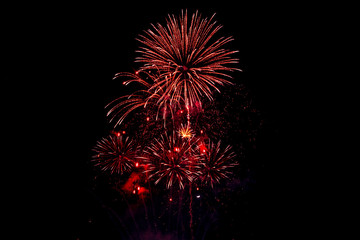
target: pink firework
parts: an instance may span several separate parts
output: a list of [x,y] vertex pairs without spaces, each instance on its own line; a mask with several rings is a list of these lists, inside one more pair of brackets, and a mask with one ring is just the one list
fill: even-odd
[[192,165],[197,162],[198,156],[193,150],[193,146],[197,141],[192,142],[178,138],[175,134],[173,138],[163,134],[159,139],[155,139],[153,143],[145,149],[145,155],[143,158],[143,163],[148,166],[146,172],[148,175],[149,179],[153,179],[157,185],[161,181],[165,182],[166,188],[168,189],[174,186],[184,189],[185,184],[191,182],[196,174]]
[[198,150],[199,150],[201,154],[199,161],[199,165],[200,173],[198,177],[202,184],[209,185],[213,188],[214,184],[219,183],[221,179],[225,179],[229,177],[232,173],[232,168],[238,165],[235,161],[234,163],[235,154],[232,150],[231,146],[228,146],[224,149],[221,148],[221,141],[215,144],[210,141],[202,150],[200,146]]
[[134,166],[136,157],[136,148],[133,142],[127,137],[124,139],[122,135],[114,135],[112,134],[99,140],[93,149],[95,153],[92,160],[96,162],[95,166],[100,166],[103,171],[110,171],[111,174],[116,173],[120,174],[131,171]]
[[143,55],[137,57],[136,61],[145,64],[140,68],[144,71],[153,71],[158,73],[158,78],[155,83],[149,90],[154,91],[160,88],[164,90],[164,94],[158,99],[159,103],[166,99],[170,99],[170,103],[174,102],[179,102],[182,98],[187,106],[192,106],[197,102],[201,102],[201,98],[205,96],[212,101],[212,90],[219,90],[217,85],[232,84],[229,80],[232,77],[226,73],[238,69],[227,65],[238,63],[238,59],[231,56],[238,51],[230,51],[222,47],[234,39],[231,37],[221,37],[214,40],[214,35],[223,27],[213,22],[214,14],[210,19],[204,18],[197,12],[192,15],[191,20],[188,20],[187,11],[184,12],[177,18],[173,15],[168,17],[165,27],[160,24],[152,25],[153,30],[147,30],[144,35],[140,35],[138,41],[144,45],[137,51]]

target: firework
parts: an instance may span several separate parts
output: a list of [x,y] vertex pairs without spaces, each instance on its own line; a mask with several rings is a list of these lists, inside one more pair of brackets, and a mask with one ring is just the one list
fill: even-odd
[[228,178],[232,173],[231,169],[237,165],[238,165],[234,160],[235,154],[232,150],[231,146],[227,146],[225,149],[221,149],[221,140],[216,145],[210,140],[205,148],[204,145],[200,144],[199,150],[201,154],[200,156],[199,163],[200,174],[198,178],[203,184],[212,186],[212,189],[215,183],[219,183],[221,179]]
[[155,180],[155,184],[157,184],[161,181],[165,181],[166,188],[168,189],[175,185],[177,185],[180,189],[184,189],[185,184],[192,181],[195,175],[195,171],[193,171],[192,166],[197,161],[198,155],[193,151],[193,147],[196,141],[191,142],[183,140],[175,135],[169,138],[166,134],[155,140],[145,151],[144,164],[147,165],[147,170],[144,172],[148,174],[149,179]]
[[173,15],[168,17],[166,27],[159,24],[153,26],[153,30],[149,29],[137,39],[143,45],[137,52],[141,53],[141,56],[137,57],[136,61],[144,64],[141,69],[144,71],[153,71],[158,73],[159,77],[150,89],[151,91],[155,91],[160,88],[164,90],[163,95],[158,99],[158,103],[170,98],[170,105],[173,101],[178,102],[183,99],[186,105],[192,106],[197,102],[201,102],[201,97],[205,96],[212,101],[212,89],[219,91],[217,85],[232,84],[228,79],[232,77],[226,73],[230,71],[239,70],[239,69],[227,66],[230,64],[238,63],[238,59],[233,58],[232,55],[237,52],[224,49],[222,47],[234,39],[231,37],[222,37],[215,40],[214,35],[220,30],[222,26],[218,25],[213,20],[215,13],[210,19],[204,18],[204,20],[198,12],[194,13],[189,21],[186,10],[177,18]]
[[136,156],[136,149],[134,143],[127,136],[124,140],[123,136],[119,134],[115,135],[112,134],[107,137],[105,137],[98,141],[93,150],[95,153],[92,160],[96,162],[95,166],[100,166],[103,171],[110,171],[111,174],[116,173],[121,174],[125,172],[129,172],[134,167]]
[[183,138],[187,138],[189,139],[193,137],[194,137],[194,133],[189,124],[188,123],[185,127],[182,123],[181,126],[181,127],[178,132],[179,136]]
[[219,91],[218,86],[232,83],[228,80],[232,77],[226,73],[238,69],[227,65],[238,63],[238,59],[231,56],[238,51],[232,51],[221,48],[234,39],[231,37],[222,37],[214,40],[214,35],[223,27],[213,22],[214,14],[210,19],[204,18],[197,12],[193,14],[189,22],[187,12],[183,12],[178,18],[173,15],[168,17],[166,28],[159,24],[152,26],[154,30],[148,30],[137,39],[142,45],[138,51],[142,55],[136,58],[136,62],[144,64],[134,73],[118,73],[114,77],[130,77],[130,80],[123,82],[126,85],[132,82],[140,83],[143,89],[132,94],[118,98],[111,102],[106,106],[111,108],[107,114],[111,121],[118,119],[115,125],[121,124],[126,117],[133,111],[142,107],[145,108],[150,105],[156,105],[158,108],[156,117],[157,119],[161,110],[164,121],[168,113],[172,116],[175,111],[185,105],[187,109],[192,109],[201,108],[202,98],[213,99],[212,92],[214,90]]

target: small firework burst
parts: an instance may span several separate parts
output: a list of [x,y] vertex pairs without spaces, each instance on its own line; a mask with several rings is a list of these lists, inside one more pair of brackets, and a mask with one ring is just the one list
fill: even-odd
[[186,138],[191,139],[193,136],[194,138],[194,132],[191,128],[189,124],[188,123],[185,127],[182,123],[181,126],[179,130],[178,131],[179,136],[182,138]]
[[194,173],[191,168],[192,164],[196,161],[198,156],[193,152],[193,146],[196,142],[185,141],[175,136],[168,137],[166,134],[155,140],[145,151],[145,155],[143,158],[143,163],[148,166],[146,172],[149,178],[155,180],[155,184],[157,184],[161,181],[165,181],[166,188],[168,189],[175,185],[181,189],[184,189],[185,184],[192,181],[194,177]]
[[96,161],[95,166],[100,166],[103,171],[110,171],[111,174],[117,173],[120,174],[131,171],[134,166],[136,157],[136,148],[133,142],[127,137],[124,139],[122,135],[118,134],[112,134],[99,140],[93,149],[95,153],[93,156],[93,161]]
[[206,151],[202,151],[201,146],[204,146],[200,144],[199,150],[201,153],[199,161],[199,165],[200,173],[198,178],[204,185],[210,185],[213,189],[214,183],[219,183],[221,179],[229,178],[232,173],[232,168],[238,165],[235,161],[234,163],[235,154],[232,150],[232,147],[228,145],[225,149],[221,149],[221,140],[216,144],[210,141],[209,141],[206,147]]

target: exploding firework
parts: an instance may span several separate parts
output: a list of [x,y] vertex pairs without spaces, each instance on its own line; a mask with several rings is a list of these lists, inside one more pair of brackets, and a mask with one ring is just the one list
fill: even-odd
[[173,101],[178,102],[183,99],[186,105],[192,106],[197,102],[201,102],[201,97],[205,96],[212,101],[212,89],[219,91],[217,85],[232,84],[228,79],[232,77],[226,73],[238,69],[227,65],[238,63],[238,59],[231,56],[238,51],[232,51],[221,48],[234,39],[231,37],[222,37],[215,40],[214,35],[220,30],[222,26],[213,21],[214,15],[210,19],[206,18],[203,19],[198,12],[194,13],[189,21],[186,10],[177,18],[173,15],[168,17],[167,22],[165,27],[160,24],[152,25],[153,30],[149,29],[137,39],[143,46],[137,51],[143,55],[137,57],[136,61],[144,64],[141,69],[145,71],[153,71],[158,73],[159,77],[150,90],[164,89],[164,94],[158,99],[158,103],[170,98],[170,105]]
[[234,162],[235,154],[232,150],[231,146],[228,145],[225,149],[221,149],[221,140],[216,144],[210,141],[209,141],[206,147],[199,145],[199,150],[201,154],[200,156],[199,163],[200,174],[198,177],[202,184],[209,185],[213,188],[215,183],[219,183],[221,179],[229,178],[232,173],[232,168],[239,164]]
[[182,123],[181,126],[179,130],[178,131],[179,136],[183,138],[187,138],[189,139],[193,137],[194,137],[194,133],[189,124],[188,123],[185,127]]
[[136,148],[133,142],[127,137],[124,139],[122,135],[118,134],[112,134],[107,137],[105,137],[98,141],[93,150],[95,153],[92,160],[96,162],[95,166],[100,166],[103,171],[110,171],[111,174],[116,173],[121,174],[125,172],[129,172],[134,167],[136,156]]
[[137,39],[142,45],[138,51],[142,55],[136,58],[136,62],[139,62],[143,64],[135,74],[129,73],[119,73],[115,75],[115,78],[123,76],[129,77],[132,79],[124,82],[125,86],[131,82],[138,82],[145,88],[133,94],[121,97],[108,104],[108,106],[112,106],[107,114],[112,116],[110,121],[119,116],[121,118],[117,121],[116,125],[120,124],[129,113],[141,107],[145,107],[149,104],[153,104],[157,105],[159,110],[163,108],[163,118],[165,118],[167,112],[171,110],[171,113],[184,105],[188,108],[197,108],[201,105],[203,96],[213,101],[213,90],[219,91],[218,85],[232,84],[229,80],[232,77],[226,72],[240,70],[228,65],[238,63],[238,59],[231,56],[238,51],[223,50],[223,46],[234,39],[231,37],[221,37],[214,40],[214,35],[222,28],[213,20],[214,14],[210,19],[206,18],[202,18],[198,12],[194,13],[189,22],[187,12],[183,12],[178,18],[173,15],[168,17],[166,27],[159,24],[152,26],[154,30],[148,30]]
[[146,174],[148,174],[149,179],[155,180],[155,184],[157,184],[161,181],[165,181],[166,188],[168,189],[175,185],[182,189],[184,189],[185,184],[192,181],[196,174],[192,167],[193,164],[197,162],[198,155],[194,151],[194,145],[197,141],[192,142],[176,137],[176,135],[168,137],[166,134],[155,140],[145,151],[145,154],[143,162],[147,167]]

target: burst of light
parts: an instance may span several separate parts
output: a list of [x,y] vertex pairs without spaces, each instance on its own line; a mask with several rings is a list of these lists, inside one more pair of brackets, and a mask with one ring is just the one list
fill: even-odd
[[159,73],[159,77],[151,88],[154,91],[159,88],[166,89],[163,96],[158,101],[162,101],[168,96],[173,100],[183,99],[186,104],[192,106],[197,102],[201,102],[201,97],[204,96],[212,101],[212,90],[220,91],[216,85],[232,84],[228,79],[232,77],[225,72],[233,71],[238,69],[227,65],[239,63],[237,59],[231,56],[238,51],[231,51],[223,48],[223,46],[232,41],[233,37],[221,37],[214,40],[214,35],[223,27],[215,24],[217,23],[213,20],[215,13],[210,19],[204,18],[197,12],[192,15],[191,20],[188,19],[187,11],[184,12],[178,18],[173,15],[168,18],[165,26],[160,24],[152,25],[153,30],[148,30],[137,39],[142,45],[138,51],[142,55],[137,57],[136,61],[145,64],[141,67],[141,71],[152,70]]
[[150,117],[146,117],[146,121],[149,121],[150,119]]
[[[189,169],[193,161],[196,160],[198,156],[196,154],[193,147],[196,142],[190,144],[188,141],[184,141],[176,136],[167,136],[166,134],[154,140],[154,142],[144,150],[146,156],[142,156],[144,164],[148,164],[148,168],[144,172],[148,174],[149,179],[154,180],[156,185],[157,184],[162,181],[168,189],[174,186],[184,190],[185,184],[191,182],[194,176],[194,172]],[[170,151],[174,149],[174,152]]]
[[139,186],[138,185],[137,190],[140,191],[141,187]]
[[[204,18],[197,12],[192,15],[191,20],[187,13],[182,12],[179,17],[171,16],[167,19],[166,26],[160,24],[156,25],[152,25],[154,29],[145,31],[145,34],[139,36],[138,40],[142,45],[137,52],[141,54],[135,61],[144,64],[134,73],[117,73],[114,78],[121,77],[130,77],[130,80],[124,81],[124,85],[134,82],[140,83],[144,88],[132,94],[118,98],[108,104],[107,107],[111,107],[107,114],[110,118],[110,122],[118,118],[116,125],[121,124],[126,116],[133,111],[150,104],[158,106],[158,117],[159,111],[163,113],[163,119],[168,114],[172,114],[185,105],[186,109],[192,108],[201,107],[202,98],[213,99],[213,90],[220,91],[218,87],[227,84],[233,84],[227,79],[232,79],[228,73],[239,69],[228,65],[239,63],[237,58],[233,58],[233,54],[237,52],[222,48],[228,43],[232,41],[233,37],[226,37],[214,38],[215,34],[222,28],[214,20],[214,14],[210,19]],[[181,109],[181,114],[185,111]]]
[[134,164],[133,160],[137,158],[135,152],[136,150],[133,142],[128,137],[124,139],[123,137],[118,135],[119,134],[113,135],[112,134],[107,137],[105,137],[98,141],[93,150],[95,153],[92,160],[96,162],[95,166],[100,166],[102,170],[111,172],[111,174],[116,173],[121,173],[127,172],[131,170]]
[[174,200],[171,198],[169,198],[169,201],[172,202]]
[[189,138],[193,137],[194,133],[193,135],[193,131],[190,126],[191,125],[187,125],[185,126],[181,125],[181,126],[178,132],[181,137],[184,138]]
[[199,146],[199,150],[201,154],[207,153],[206,152],[207,150],[205,144],[204,143],[200,143]]
[[135,167],[139,167],[139,163],[137,161],[135,164]]
[[234,160],[236,154],[232,150],[231,146],[227,146],[225,149],[221,148],[221,140],[216,144],[210,141],[209,141],[207,145],[207,150],[205,154],[201,154],[199,161],[200,168],[200,175],[198,175],[198,179],[204,184],[209,185],[213,187],[215,183],[219,183],[221,179],[229,178],[232,173],[232,168],[238,165]]

